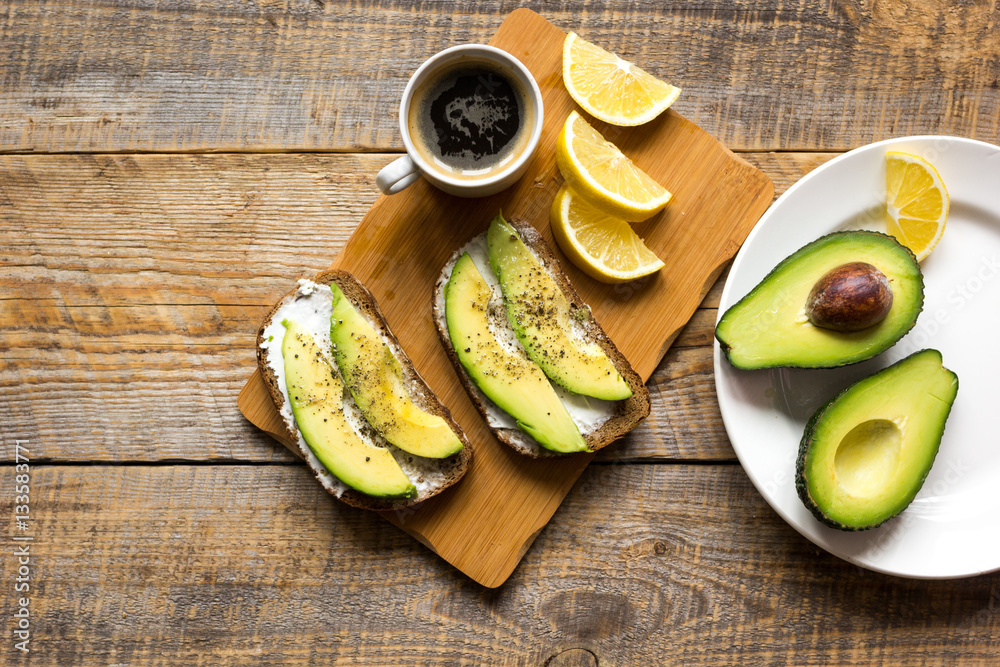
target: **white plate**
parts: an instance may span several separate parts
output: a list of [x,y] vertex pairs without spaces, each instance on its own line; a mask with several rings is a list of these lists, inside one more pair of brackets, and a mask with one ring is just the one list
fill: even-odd
[[[891,349],[871,360],[841,369],[739,371],[727,363],[716,341],[714,358],[717,393],[727,431],[744,469],[769,504],[791,525],[818,546],[861,567],[916,579],[972,576],[1000,568],[1000,385],[1000,147],[961,138],[931,136],[895,139],[872,144],[839,156],[810,173],[786,191],[761,218],[734,261],[721,301],[720,315],[756,285],[778,262],[807,243],[836,230],[862,228],[886,231],[881,217],[885,185],[884,153],[891,148],[923,156],[937,167],[951,197],[950,215],[942,241],[922,264],[925,283],[925,305],[913,330]],[[804,425],[816,409],[849,384],[927,346],[941,350],[945,365],[959,375],[959,389],[934,466],[913,503],[898,517],[876,529],[853,534],[831,529],[818,522],[799,500],[794,487],[794,466]]]

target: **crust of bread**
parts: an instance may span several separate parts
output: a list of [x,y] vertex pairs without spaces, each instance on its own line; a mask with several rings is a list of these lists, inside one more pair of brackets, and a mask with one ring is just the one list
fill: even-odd
[[[649,415],[651,406],[650,396],[642,380],[592,315],[589,308],[574,289],[549,246],[533,226],[527,223],[507,219],[508,223],[515,228],[522,239],[534,252],[553,278],[569,302],[571,316],[582,309],[587,315],[580,318],[589,340],[599,345],[611,360],[632,391],[632,396],[617,402],[616,411],[602,426],[584,437],[590,449],[596,451],[610,444],[633,429]],[[432,299],[435,324],[440,338],[458,377],[478,410],[499,441],[532,458],[547,458],[573,455],[551,451],[543,447],[528,434],[517,428],[494,427],[490,422],[489,409],[500,410],[485,395],[471,379],[460,362],[451,341],[439,304],[445,301],[437,299],[438,293],[444,289],[445,277],[441,276],[434,288]]]
[[[319,274],[312,279],[317,284],[337,284],[350,301],[389,342],[391,349],[403,368],[405,383],[415,404],[422,409],[443,418],[462,441],[463,449],[444,460],[424,459],[438,463],[446,481],[438,487],[426,490],[414,498],[392,499],[377,498],[348,487],[339,497],[328,485],[328,480],[333,476],[300,441],[299,435],[282,420],[287,439],[295,444],[299,454],[307,463],[319,482],[333,495],[349,505],[368,510],[395,510],[412,506],[438,494],[458,482],[468,470],[472,455],[472,448],[467,437],[448,409],[432,391],[417,371],[389,327],[372,294],[349,272],[338,270],[329,270]],[[264,319],[258,331],[257,348],[258,366],[273,402],[280,413],[285,401],[279,385],[284,379],[278,378],[266,361],[263,347],[264,331],[280,307],[297,296],[297,288],[289,292],[277,302]]]

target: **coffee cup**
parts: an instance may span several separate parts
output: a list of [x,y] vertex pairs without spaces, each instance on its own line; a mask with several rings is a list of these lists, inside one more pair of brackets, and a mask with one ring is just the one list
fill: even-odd
[[411,77],[404,91],[399,110],[399,126],[406,154],[383,168],[375,178],[378,186],[385,195],[398,193],[422,177],[444,192],[464,197],[484,197],[508,188],[523,175],[538,144],[543,122],[543,103],[537,83],[527,68],[516,58],[503,50],[486,45],[464,44],[445,49],[424,62]]

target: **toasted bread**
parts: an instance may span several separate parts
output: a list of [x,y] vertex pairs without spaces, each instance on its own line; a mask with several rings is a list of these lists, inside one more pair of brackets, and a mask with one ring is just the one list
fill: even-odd
[[[632,397],[614,402],[610,417],[595,429],[588,432],[580,431],[590,450],[595,451],[606,446],[635,428],[650,412],[650,396],[642,380],[591,314],[589,309],[572,286],[551,249],[538,232],[530,224],[508,220],[553,278],[569,302],[571,314],[583,309],[587,316],[574,319],[582,325],[586,338],[601,347],[632,391]],[[456,261],[463,251],[479,242],[485,232],[457,250],[445,266],[435,285],[433,299],[433,317],[441,340],[458,376],[476,407],[493,432],[497,439],[521,453],[534,458],[543,458],[568,455],[546,449],[520,428],[480,390],[461,364],[452,343],[446,324],[444,290]]]
[[[472,456],[472,448],[463,431],[417,371],[389,328],[372,294],[350,272],[331,270],[319,274],[311,281],[300,281],[300,286],[285,295],[268,313],[260,327],[257,339],[257,354],[259,368],[270,395],[282,418],[287,437],[327,491],[349,505],[369,510],[395,510],[413,505],[436,495],[460,480],[467,470]],[[442,417],[463,443],[463,449],[444,460],[416,456],[402,451],[387,443],[369,427],[361,429],[363,437],[380,446],[388,447],[404,471],[418,489],[417,497],[395,499],[372,497],[349,487],[329,472],[308,446],[297,428],[285,388],[284,365],[274,358],[281,358],[281,339],[285,328],[279,323],[297,303],[299,308],[314,310],[313,328],[320,329],[324,322],[321,310],[325,294],[315,292],[315,286],[335,283],[358,310],[381,335],[403,368],[405,384],[414,403],[427,412]],[[317,341],[329,339],[329,314],[325,319],[326,331],[314,331]]]

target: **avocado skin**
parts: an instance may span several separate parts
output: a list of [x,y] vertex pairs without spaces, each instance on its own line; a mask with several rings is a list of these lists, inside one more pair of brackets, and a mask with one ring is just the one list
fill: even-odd
[[[934,349],[922,349],[875,373],[859,380],[844,389],[816,411],[807,423],[799,447],[795,470],[796,474],[795,488],[800,499],[817,520],[832,528],[844,531],[857,532],[872,529],[882,525],[902,512],[909,503],[897,512],[876,523],[860,526],[853,526],[837,521],[826,515],[819,505],[809,493],[806,472],[807,456],[812,446],[816,429],[833,406],[842,398],[851,392],[861,383],[901,365],[920,355],[933,354],[941,361],[941,353]],[[954,404],[953,400],[944,415],[933,446],[932,462],[936,457],[944,432],[945,424]],[[912,494],[910,501],[920,490],[933,465],[928,465]],[[954,372],[948,371],[954,380],[956,396],[959,382],[958,377]]]
[[[913,328],[923,307],[924,299],[924,285],[923,276],[915,257],[910,249],[904,246],[891,236],[880,232],[862,230],[834,232],[823,236],[797,250],[780,262],[746,295],[728,309],[719,320],[715,330],[715,336],[720,344],[721,351],[732,366],[744,370],[753,370],[785,367],[794,368],[835,368],[861,362],[876,356],[896,343]],[[908,256],[916,270],[917,303],[912,317],[907,324],[879,346],[858,354],[841,358],[835,358],[823,363],[808,363],[779,360],[754,364],[745,364],[733,358],[732,347],[721,332],[725,322],[740,306],[768,288],[773,278],[778,275],[792,263],[799,261],[803,254],[812,248],[820,246],[826,242],[850,235],[860,238],[866,236],[876,239],[887,240]],[[855,332],[847,335],[857,336],[864,332]],[[810,284],[805,291],[807,293],[812,289]],[[845,257],[845,263],[853,259]]]

